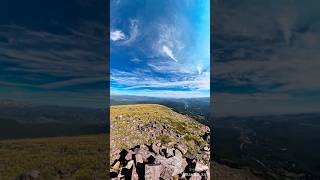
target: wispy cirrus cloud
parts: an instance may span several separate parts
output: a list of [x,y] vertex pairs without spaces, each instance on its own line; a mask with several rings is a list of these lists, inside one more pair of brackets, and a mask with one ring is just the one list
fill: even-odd
[[110,78],[111,82],[119,84],[127,87],[122,89],[129,89],[150,88],[167,89],[171,88],[182,89],[193,91],[209,90],[210,85],[210,81],[209,72],[206,72],[201,75],[196,74],[187,76],[180,75],[176,74],[172,74],[173,77],[169,79],[165,77],[157,77],[152,75],[152,72],[148,71],[145,71],[141,69],[141,70],[130,72],[121,71],[117,70],[111,70],[111,76]]
[[[202,21],[203,16],[209,16],[209,12],[204,14],[203,7],[208,7],[209,1],[202,1],[205,3],[194,3],[194,6],[188,6],[191,4],[185,1],[179,2],[141,1],[125,1],[119,6],[116,4],[112,5],[111,17],[114,17],[110,27],[120,28],[125,33],[126,39],[111,43],[111,75],[110,79],[111,89],[111,93],[115,91],[125,94],[129,94],[148,92],[154,90],[154,95],[161,96],[166,95],[160,91],[173,94],[180,92],[187,96],[193,92],[202,96],[209,96],[210,77],[209,76],[209,54],[205,54],[203,49],[209,50],[209,37],[210,33],[206,28],[209,24],[208,18]],[[198,32],[189,30],[189,26],[195,28]],[[195,64],[201,66],[201,72],[196,68]],[[145,6],[140,7],[141,3]]]
[[163,53],[170,57],[171,59],[177,62],[178,61],[175,57],[171,49],[164,45],[162,48]]
[[[214,110],[216,114],[225,115],[256,114],[288,113],[307,112],[315,112],[320,98],[319,94],[320,90],[319,81],[316,77],[320,76],[318,69],[320,68],[319,56],[320,40],[319,24],[314,19],[314,14],[309,11],[312,3],[302,3],[298,1],[280,1],[260,2],[248,7],[251,1],[244,1],[240,2],[232,1],[234,4],[230,6],[231,2],[217,3],[215,7],[216,9],[215,19],[216,25],[213,31],[215,39],[213,53],[212,55],[215,60],[213,64],[213,77],[212,88],[217,100],[217,104]],[[247,17],[256,17],[249,21]]]
[[206,97],[209,95],[205,92],[191,91],[171,90],[140,90],[130,91],[121,89],[114,90],[116,89],[111,89],[111,92],[114,94],[123,94],[137,96],[141,96],[154,97],[163,98],[165,94],[166,99],[167,98],[195,98]]
[[[73,30],[71,34],[65,35],[55,34],[43,31],[43,32],[36,31],[19,26],[11,25],[0,25],[0,38],[9,40],[0,42],[0,58],[3,63],[0,67],[5,76],[3,76],[2,84],[6,84],[6,86],[44,89],[57,88],[55,89],[92,82],[96,82],[96,78],[105,74],[106,70],[104,66],[105,62],[104,49],[106,41],[84,32]],[[103,27],[99,25],[94,27],[99,30],[104,31]],[[17,74],[22,75],[19,79],[16,79]],[[92,27],[92,23],[89,25]]]
[[143,61],[142,60],[138,58],[132,58],[134,59],[131,59],[129,60],[135,63],[139,63]]

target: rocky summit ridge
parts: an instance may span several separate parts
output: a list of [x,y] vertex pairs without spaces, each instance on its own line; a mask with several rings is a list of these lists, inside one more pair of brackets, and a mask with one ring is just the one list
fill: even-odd
[[210,131],[208,127],[187,116],[180,114],[165,106],[154,104],[138,104],[134,105],[129,105],[111,106],[110,137],[111,143],[110,152],[111,156],[110,161],[111,166],[110,175],[112,179],[191,179],[210,179],[209,169],[210,153],[210,148],[209,144],[210,138]]

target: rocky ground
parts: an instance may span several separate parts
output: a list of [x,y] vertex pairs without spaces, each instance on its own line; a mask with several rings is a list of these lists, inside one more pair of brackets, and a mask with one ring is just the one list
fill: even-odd
[[133,105],[111,106],[111,136],[110,151],[111,156],[110,160],[111,168],[111,177],[117,179],[181,179],[185,178],[192,179],[209,179],[209,172],[210,150],[209,146],[210,136],[210,132],[208,127],[199,123],[193,119],[175,112],[169,108],[160,105],[152,104],[141,104],[137,105]]
[[[129,179],[133,180],[144,179],[149,180],[168,179],[191,179],[195,180],[210,179],[209,167],[198,160],[194,156],[188,152],[186,148],[181,145],[177,144],[172,144],[172,146],[165,146],[160,143],[155,144],[145,145],[139,145],[128,150],[122,150],[119,155],[119,159],[118,157],[112,165],[111,170],[111,179]],[[210,151],[209,149],[206,149],[206,153]]]

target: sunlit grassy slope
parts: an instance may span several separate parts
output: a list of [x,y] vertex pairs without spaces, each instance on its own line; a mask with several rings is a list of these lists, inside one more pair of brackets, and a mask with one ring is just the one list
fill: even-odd
[[[191,118],[173,111],[169,108],[158,104],[136,104],[134,105],[125,105],[111,106],[111,123],[110,121],[111,129],[110,128],[111,136],[111,161],[113,158],[113,153],[117,154],[116,150],[133,147],[136,145],[153,143],[154,142],[162,142],[163,144],[176,143],[185,144],[195,155],[199,151],[201,147],[209,145],[201,136],[207,131],[207,127],[203,125]],[[147,132],[139,131],[139,126],[143,125],[154,124],[156,121],[157,127],[165,125],[167,130],[174,132],[173,134],[165,133],[156,136],[152,136]]]
[[0,141],[0,179],[15,179],[20,175],[31,170],[36,170],[40,172],[40,179],[47,179],[45,180],[56,179],[105,179],[106,175],[106,170],[107,154],[106,149],[107,137],[104,133],[100,135],[94,135],[71,137],[49,138],[30,139],[20,140],[12,140]]

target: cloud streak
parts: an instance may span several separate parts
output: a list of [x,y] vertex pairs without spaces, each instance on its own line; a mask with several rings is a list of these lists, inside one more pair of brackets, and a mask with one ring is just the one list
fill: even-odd
[[214,40],[214,46],[212,57],[215,61],[212,65],[213,73],[212,85],[211,88],[217,100],[214,112],[220,115],[262,114],[283,113],[316,112],[316,108],[319,104],[320,96],[316,94],[320,92],[319,80],[316,78],[320,76],[318,69],[320,68],[319,58],[320,38],[319,24],[314,21],[312,13],[309,13],[308,3],[302,4],[297,1],[272,1],[255,3],[249,7],[252,1],[233,2],[232,6],[227,2],[216,4],[215,16],[214,14],[216,24],[213,30]]
[[164,45],[162,48],[162,51],[173,60],[177,62],[179,61],[175,58],[175,57],[171,49]]

